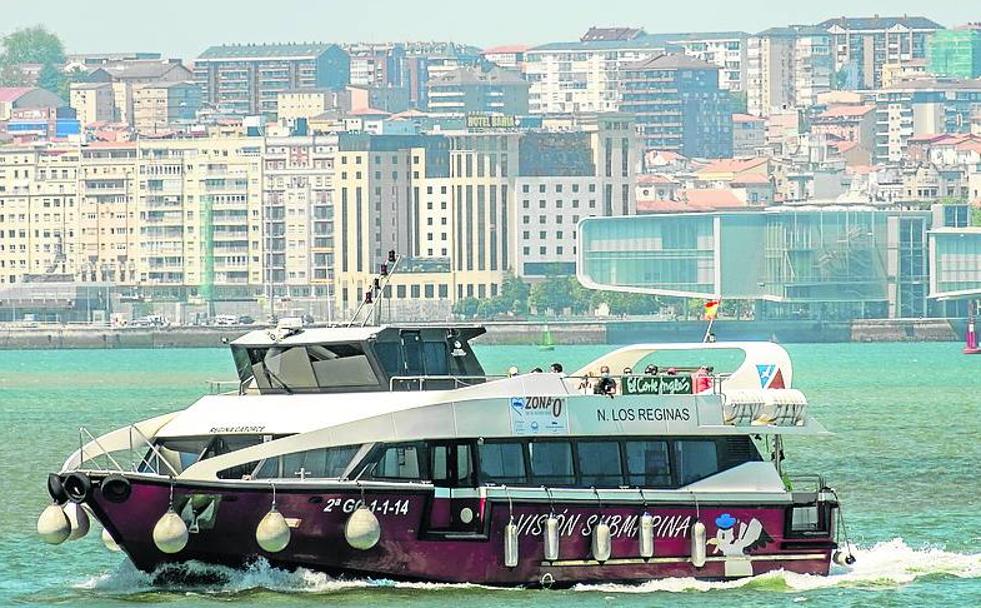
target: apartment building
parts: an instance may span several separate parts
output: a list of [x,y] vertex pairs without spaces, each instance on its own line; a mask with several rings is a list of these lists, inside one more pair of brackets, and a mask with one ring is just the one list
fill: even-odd
[[103,65],[91,70],[85,78],[88,83],[108,83],[112,86],[116,121],[133,124],[133,89],[140,85],[162,85],[166,83],[186,82],[192,79],[192,72],[178,60],[174,59],[158,60],[123,60]]
[[277,111],[277,96],[281,92],[290,90],[320,88],[338,89],[350,84],[350,57],[342,48],[333,44],[316,43],[312,44],[260,44],[212,46],[196,59],[194,65],[194,79],[201,88],[204,103],[230,114],[275,116]]
[[20,283],[31,275],[54,274],[64,276],[73,274],[74,241],[78,214],[77,176],[78,166],[78,147],[52,147],[44,145],[0,146],[0,259],[0,284]]
[[152,134],[169,131],[174,128],[187,126],[195,121],[196,114],[201,107],[201,90],[195,83],[188,81],[139,84],[132,87],[132,126],[140,133]]
[[760,148],[765,147],[766,121],[759,117],[741,113],[732,115],[733,139],[732,149],[734,156],[754,156]]
[[80,147],[77,165],[77,220],[74,237],[69,245],[73,275],[78,282],[111,283],[130,286],[140,283],[141,253],[152,244],[143,240],[143,216],[140,212],[141,185],[138,173],[138,150],[135,142],[109,143],[99,142]]
[[620,80],[623,67],[664,52],[667,43],[661,39],[648,35],[639,30],[620,28],[615,33],[593,28],[579,41],[550,43],[528,49],[525,53],[525,77],[530,82],[529,105],[530,113],[614,112],[619,110],[622,90]]
[[263,282],[266,293],[272,298],[320,296],[327,300],[329,287],[334,278],[334,167],[337,144],[336,137],[314,136],[287,136],[265,138],[263,157],[262,235],[263,241]]
[[[575,274],[578,223],[582,218],[630,215],[636,214],[635,171],[641,155],[640,145],[630,115],[607,114],[593,118],[594,124],[585,126],[581,132],[529,134],[522,139],[519,173],[514,186],[513,218],[514,225],[513,256],[516,275],[534,279],[550,276]],[[546,150],[562,149],[565,157],[560,160],[549,159]]]
[[71,83],[69,103],[70,107],[76,111],[76,117],[80,123],[84,127],[96,122],[111,122],[115,120],[115,111],[114,92],[110,83]]
[[277,96],[277,115],[280,120],[292,121],[301,118],[310,119],[336,107],[340,93],[326,89],[299,89],[279,92]]
[[523,115],[529,112],[529,83],[522,78],[518,72],[497,67],[484,68],[476,67],[463,67],[429,80],[427,96],[429,111],[445,113],[487,113],[511,115]]
[[932,135],[960,133],[970,133],[972,116],[981,106],[981,83],[974,80],[948,80],[924,79],[901,83],[875,93],[875,143],[873,151],[873,161],[877,163],[900,162],[906,157],[910,139]]
[[621,78],[622,111],[635,114],[646,148],[677,152],[687,157],[702,157],[715,158],[732,156],[732,119],[730,94],[719,87],[719,67],[683,54],[662,54],[623,67]]
[[816,26],[832,36],[833,64],[837,79],[837,88],[850,89],[875,89],[882,87],[882,67],[887,64],[898,64],[926,59],[930,36],[944,27],[931,20],[921,16],[882,17],[877,15],[870,17],[843,17],[826,20]]
[[734,92],[743,90],[747,67],[747,44],[750,34],[739,31],[728,31],[726,32],[705,32],[681,34],[660,34],[655,36],[666,40],[666,47],[673,52],[679,51],[689,56],[717,66],[719,70],[719,88]]
[[774,112],[811,107],[816,103],[818,95],[831,90],[832,60],[830,53],[831,35],[822,29],[808,26],[792,26],[767,29],[750,38],[747,44],[747,74],[746,85],[748,113],[758,116],[768,116]]

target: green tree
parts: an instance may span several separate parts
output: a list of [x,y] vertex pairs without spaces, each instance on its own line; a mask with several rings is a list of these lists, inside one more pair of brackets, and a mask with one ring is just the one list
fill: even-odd
[[508,272],[505,276],[501,288],[500,297],[508,304],[504,312],[511,312],[515,314],[526,314],[528,310],[528,303],[530,292],[530,286],[512,273]]
[[39,74],[37,82],[37,86],[57,94],[64,98],[68,98],[65,93],[68,86],[68,82],[64,74],[57,68],[50,64],[44,64]]
[[568,276],[554,276],[548,278],[532,287],[528,302],[535,308],[538,313],[546,313],[550,311],[556,314],[568,309],[574,314],[580,314],[586,312],[592,308],[592,295],[578,283],[574,277]]
[[14,31],[6,36],[0,42],[0,55],[5,63],[10,64],[32,63],[59,66],[64,64],[65,60],[64,45],[57,35],[48,31],[44,26],[39,25]]
[[452,311],[454,314],[464,318],[472,318],[477,315],[480,303],[480,300],[473,298],[465,298],[457,301],[454,305]]
[[60,71],[65,61],[64,45],[58,36],[39,25],[14,31],[0,39],[0,84],[8,86],[21,86],[30,84],[19,68],[20,64],[31,63],[43,65],[36,85],[63,96],[67,95],[65,75]]

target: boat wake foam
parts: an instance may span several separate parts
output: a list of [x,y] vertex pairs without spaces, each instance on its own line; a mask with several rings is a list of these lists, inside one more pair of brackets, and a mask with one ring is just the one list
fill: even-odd
[[783,571],[775,571],[748,578],[720,582],[704,581],[691,578],[660,579],[637,585],[579,585],[574,588],[581,591],[623,592],[628,593],[707,591],[729,589],[755,589],[779,591],[805,591],[834,587],[871,588],[893,587],[910,583],[919,578],[929,576],[948,576],[960,578],[981,578],[981,553],[963,554],[932,548],[913,549],[900,538],[889,541],[881,542],[869,548],[857,547],[854,552],[856,563],[850,567],[833,566],[830,576],[809,575]]
[[[716,582],[698,580],[691,578],[660,579],[634,585],[620,584],[584,584],[573,587],[575,591],[612,593],[693,592],[733,589],[753,589],[783,592],[796,592],[835,587],[879,588],[900,586],[926,576],[948,576],[962,578],[981,578],[981,553],[963,554],[932,548],[914,549],[899,538],[856,550],[857,564],[849,568],[834,566],[829,577],[778,571],[740,580]],[[158,592],[198,593],[208,595],[235,595],[259,592],[326,594],[373,588],[417,589],[423,591],[477,589],[489,589],[478,585],[431,583],[408,583],[369,579],[340,579],[306,569],[288,571],[272,567],[263,559],[246,568],[235,569],[192,562],[179,565],[163,567],[151,573],[140,572],[127,561],[115,571],[94,577],[77,585],[77,589],[108,595],[125,595]]]
[[335,578],[322,573],[302,568],[292,571],[272,567],[265,559],[259,559],[247,568],[239,569],[193,562],[163,566],[150,573],[140,571],[128,561],[122,563],[115,571],[96,576],[76,585],[77,589],[112,595],[124,595],[154,592],[190,592],[219,595],[235,595],[258,591],[322,594],[377,587],[384,588],[418,589],[422,590],[484,588],[479,585],[413,582],[398,582],[382,579],[349,579]]

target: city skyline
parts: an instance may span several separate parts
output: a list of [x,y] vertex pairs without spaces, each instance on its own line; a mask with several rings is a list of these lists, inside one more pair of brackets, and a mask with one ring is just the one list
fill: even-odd
[[[414,4],[412,12],[420,17],[410,17],[402,3],[386,0],[372,2],[375,14],[394,13],[403,17],[382,21],[364,18],[361,5],[293,0],[280,0],[273,15],[260,0],[221,1],[202,3],[174,0],[167,5],[173,10],[155,14],[152,20],[133,18],[133,4],[120,0],[101,0],[87,4],[54,0],[43,3],[8,0],[4,33],[32,25],[43,24],[62,38],[68,52],[158,51],[167,56],[194,58],[212,44],[305,41],[343,42],[409,40],[445,40],[487,47],[502,44],[542,44],[553,40],[575,40],[589,27],[618,25],[645,28],[649,33],[734,30],[752,32],[790,23],[810,24],[834,17],[879,14],[884,16],[923,15],[949,27],[980,19],[968,4],[949,2],[930,3],[881,1],[857,3],[834,0],[804,7],[761,2],[730,3],[714,0],[687,7],[672,7],[669,12],[639,1],[540,3],[529,4],[505,0],[477,18],[474,12],[455,10],[449,3],[427,0]],[[217,22],[232,25],[227,29],[214,27]],[[98,19],[92,19],[93,8],[98,10]]]

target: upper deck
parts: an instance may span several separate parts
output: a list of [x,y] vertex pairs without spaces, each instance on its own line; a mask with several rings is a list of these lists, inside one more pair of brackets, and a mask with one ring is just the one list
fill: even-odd
[[429,378],[422,389],[443,389],[485,381],[485,373],[468,342],[486,331],[482,326],[391,325],[376,327],[336,327],[318,328],[284,327],[253,331],[232,342],[231,347],[240,383],[239,392],[267,394],[366,392],[412,389],[419,386],[418,378]]

